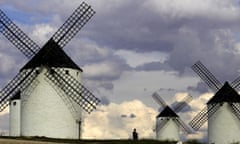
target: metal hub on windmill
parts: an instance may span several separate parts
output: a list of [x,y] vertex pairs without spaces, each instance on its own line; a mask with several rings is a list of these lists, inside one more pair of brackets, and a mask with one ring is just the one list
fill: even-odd
[[159,140],[165,141],[166,140],[175,141],[179,141],[180,139],[180,129],[186,134],[192,133],[191,129],[184,123],[176,113],[181,111],[181,110],[188,105],[186,104],[192,100],[192,97],[190,96],[185,97],[182,101],[177,103],[171,108],[167,105],[163,99],[155,92],[152,96],[157,103],[163,108],[162,110],[156,118],[156,129],[155,127],[156,135],[156,139]]
[[216,78],[199,60],[198,62],[193,65],[192,68],[200,77],[216,94],[207,102],[207,106],[201,111],[196,115],[190,123],[193,129],[197,130],[208,120],[208,140],[210,144],[214,143],[215,144],[228,144],[233,143],[240,142],[240,134],[239,136],[240,130],[240,97],[237,91],[240,87],[240,76],[230,84],[227,81],[223,86]]
[[89,113],[95,109],[100,100],[97,98],[80,83],[81,77],[82,69],[75,64],[67,54],[62,49],[77,33],[88,21],[95,13],[89,5],[83,2],[73,13],[43,47],[41,48],[35,43],[0,10],[0,32],[23,53],[30,60],[20,71],[2,90],[0,100],[0,111],[3,111],[8,105],[10,102],[10,136],[42,136],[56,138],[68,138],[75,139],[80,138],[81,131],[82,109]]

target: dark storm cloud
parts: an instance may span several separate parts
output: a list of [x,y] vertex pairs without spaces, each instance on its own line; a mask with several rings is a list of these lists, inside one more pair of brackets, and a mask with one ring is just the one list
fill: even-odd
[[[120,49],[124,49],[141,52],[160,51],[168,51],[168,52],[172,50],[174,45],[171,41],[166,39],[160,32],[161,30],[165,33],[171,33],[171,31],[175,31],[176,29],[170,30],[172,29],[165,28],[170,26],[163,21],[159,20],[159,15],[155,14],[148,9],[143,7],[144,1],[140,1],[136,2],[132,1],[123,1],[124,4],[120,5],[114,9],[111,9],[111,11],[103,11],[99,10],[99,12],[93,22],[90,26],[91,28],[88,33],[94,41],[101,45],[106,45],[116,50]],[[111,5],[111,3],[108,4]]]
[[[128,65],[114,56],[114,51],[123,49],[140,53],[159,51],[168,53],[169,57],[165,62],[163,66],[155,62],[143,64],[135,69],[148,71],[162,69],[167,71],[173,69],[181,74],[185,73],[185,70],[190,68],[195,61],[200,60],[221,80],[231,80],[238,76],[238,71],[240,67],[238,63],[240,60],[239,55],[236,51],[235,45],[237,41],[236,36],[239,31],[240,17],[238,5],[233,1],[223,1],[219,2],[203,1],[191,2],[185,5],[183,0],[182,3],[175,1],[170,3],[152,0],[147,1],[141,0],[137,1],[117,0],[113,2],[108,0],[104,0],[99,2],[88,0],[88,1],[98,13],[94,16],[81,31],[77,38],[82,39],[87,39],[93,42],[102,49],[106,47],[111,50],[110,54],[103,56],[96,52],[91,51],[91,56],[87,55],[78,62],[82,65],[104,62],[108,59],[110,61],[114,61],[119,71],[116,75],[104,78],[113,80],[119,78],[122,72],[129,70]],[[27,0],[23,3],[15,0],[12,1],[1,1],[1,4],[11,4],[16,9],[27,12],[34,12],[32,17],[43,17],[48,15],[53,17],[50,21],[51,25],[56,24],[60,26],[80,1],[67,2],[63,5],[57,1],[42,1],[33,5],[33,1]],[[90,79],[102,79],[104,75],[93,75]],[[55,9],[48,8],[54,5]],[[82,56],[86,54],[85,50]],[[195,6],[199,3],[199,7]]]
[[204,93],[209,92],[209,88],[205,82],[199,82],[196,87],[190,86],[186,89],[189,91],[196,91],[200,93]]
[[[151,3],[154,1],[143,2],[145,1],[131,2],[124,1],[118,6],[114,5],[115,7],[109,10],[104,10],[102,11],[96,7],[98,12],[97,15],[89,26],[89,28],[87,35],[99,45],[106,46],[114,50],[124,49],[139,52],[141,53],[153,51],[163,51],[168,53],[169,57],[164,67],[159,66],[155,62],[142,65],[137,68],[137,70],[151,70],[162,69],[166,70],[173,69],[182,74],[194,64],[198,60],[200,60],[210,67],[213,72],[221,79],[233,79],[237,74],[237,72],[240,67],[239,63],[240,59],[235,49],[236,40],[234,36],[239,32],[240,17],[239,8],[236,4],[233,12],[231,5],[233,2],[229,4],[226,1],[217,3],[206,2],[206,7],[203,7],[203,10],[196,8],[197,10],[191,9],[191,4],[189,7],[185,6],[182,10],[168,9],[167,4],[165,10],[156,10],[157,5],[154,7],[146,6],[146,3]],[[159,2],[159,7],[161,7],[163,2]],[[114,4],[108,3],[109,7]],[[208,9],[211,5],[213,9]],[[196,4],[191,3],[193,7]],[[175,6],[177,9],[177,1]]]

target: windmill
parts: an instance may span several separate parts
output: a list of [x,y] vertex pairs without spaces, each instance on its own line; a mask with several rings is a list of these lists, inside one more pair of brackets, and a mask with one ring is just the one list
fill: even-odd
[[160,112],[156,118],[156,138],[159,140],[168,140],[179,141],[180,139],[180,129],[186,134],[192,133],[191,129],[184,123],[176,113],[181,111],[183,108],[187,106],[187,102],[188,104],[192,99],[192,97],[191,96],[187,96],[180,102],[179,102],[176,104],[171,108],[167,105],[163,99],[155,92],[152,96],[154,99],[162,108],[161,112]]
[[240,76],[230,84],[226,81],[223,85],[218,79],[217,81],[216,77],[199,61],[193,65],[192,68],[200,77],[216,94],[207,102],[207,106],[200,111],[192,120],[190,124],[193,129],[198,130],[208,120],[208,135],[209,143],[223,144],[227,144],[236,142],[240,142],[240,134],[239,136],[240,130],[240,97],[237,91],[240,87]]
[[68,55],[63,51],[63,47],[73,38],[95,13],[95,12],[87,3],[83,2],[57,31],[47,42],[41,49],[35,42],[34,42],[18,27],[10,20],[4,12],[0,10],[0,30],[3,35],[28,58],[31,60],[23,66],[20,71],[2,90],[0,100],[0,112],[4,110],[10,103],[10,136],[41,136],[57,138],[80,138],[81,128],[82,109],[89,113],[95,109],[100,100],[94,96],[91,92],[80,83],[82,70],[78,65],[74,63]]

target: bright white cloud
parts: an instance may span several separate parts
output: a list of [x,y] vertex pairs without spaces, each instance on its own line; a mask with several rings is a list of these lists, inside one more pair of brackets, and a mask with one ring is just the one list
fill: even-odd
[[47,24],[38,24],[36,25],[35,25],[33,30],[31,34],[29,36],[31,39],[36,40],[35,42],[40,44],[40,47],[48,41],[48,40],[51,36],[56,30],[56,28],[54,28]]
[[83,68],[86,73],[85,76],[91,78],[97,78],[95,77],[99,78],[101,77],[105,78],[109,78],[111,79],[119,76],[122,71],[120,69],[119,71],[118,63],[113,62],[109,61],[105,61],[103,62],[89,65],[85,65]]
[[131,133],[134,127],[135,128],[136,128],[139,134],[140,138],[154,138],[155,133],[154,135],[153,129],[155,124],[155,118],[157,114],[155,110],[150,107],[146,106],[145,104],[138,100],[135,100],[131,101],[126,101],[119,104],[114,103],[110,103],[110,104],[106,106],[102,105],[103,106],[98,107],[98,111],[94,111],[91,115],[86,116],[85,121],[84,119],[83,133],[82,137],[84,138],[93,139],[126,139],[131,138]]
[[[147,106],[142,102],[138,100],[133,100],[127,101],[117,104],[118,103],[111,103],[108,105],[101,105],[98,110],[93,112],[91,115],[87,115],[84,120],[83,131],[83,138],[93,139],[126,139],[131,138],[131,132],[133,128],[137,128],[141,138],[155,138],[155,134],[153,130],[155,126],[156,120],[156,115],[158,114],[157,109],[153,109],[152,107]],[[191,107],[195,111],[189,111],[182,113],[178,113],[181,118],[187,125],[205,105],[206,101],[213,95],[209,93],[210,94],[205,94],[200,96],[196,99],[189,103]],[[192,134],[186,135],[181,136],[186,137],[189,139],[202,139],[206,137],[207,122],[199,131]],[[182,98],[188,94],[184,93],[177,93],[175,97],[177,100]],[[130,116],[133,115],[133,117]],[[176,100],[171,100],[174,101]]]
[[163,63],[168,57],[169,56],[165,53],[158,52],[156,51],[157,52],[143,53],[137,53],[132,51],[124,50],[118,50],[120,51],[116,51],[115,54],[127,60],[125,61],[132,67],[136,67],[140,65],[142,65],[146,63],[153,62],[159,62]]

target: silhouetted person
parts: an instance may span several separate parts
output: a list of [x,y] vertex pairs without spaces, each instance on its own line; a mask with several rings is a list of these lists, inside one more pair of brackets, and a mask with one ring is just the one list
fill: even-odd
[[138,140],[138,133],[137,133],[135,128],[134,128],[132,133],[133,139],[134,140]]

